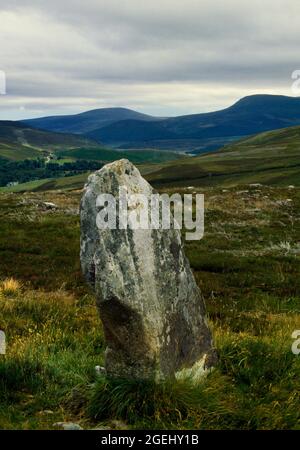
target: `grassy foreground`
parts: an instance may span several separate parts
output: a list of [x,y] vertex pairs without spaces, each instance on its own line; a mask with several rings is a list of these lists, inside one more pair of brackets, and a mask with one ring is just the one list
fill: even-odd
[[[105,346],[102,331],[93,296],[88,290],[81,276],[78,253],[80,233],[78,211],[80,192],[0,193],[0,329],[5,331],[7,339],[7,355],[0,355],[0,429],[51,429],[57,421],[75,421],[85,428],[100,427],[230,429],[300,429],[300,359],[291,352],[291,333],[300,327],[300,189],[241,186],[224,190],[216,188],[195,189],[206,194],[206,232],[203,240],[186,244],[186,250],[197,280],[204,294],[219,356],[218,366],[200,386],[192,387],[185,383],[158,385],[108,381],[95,374],[95,365],[102,365]],[[43,205],[44,200],[57,204],[57,210],[48,210]]]

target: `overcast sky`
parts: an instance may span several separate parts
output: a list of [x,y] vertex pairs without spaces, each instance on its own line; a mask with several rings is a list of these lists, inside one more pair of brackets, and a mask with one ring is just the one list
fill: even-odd
[[7,95],[0,95],[0,119],[14,119],[59,114],[75,113],[99,107],[124,106],[155,115],[174,115],[210,111],[228,106],[241,97],[255,93],[273,93],[293,95],[291,73],[300,67],[300,0],[294,0],[61,0],[0,0],[0,71],[5,71],[7,83]]

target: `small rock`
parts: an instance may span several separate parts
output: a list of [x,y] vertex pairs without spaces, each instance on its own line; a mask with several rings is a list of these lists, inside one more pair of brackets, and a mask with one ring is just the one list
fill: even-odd
[[54,427],[60,428],[64,430],[83,430],[83,428],[78,424],[70,422],[56,422],[58,423],[54,423],[53,426]]
[[41,412],[40,410],[38,414],[42,416],[47,415],[51,415],[55,413],[51,410],[42,410]]
[[95,365],[95,370],[97,375],[102,375],[106,374],[106,370],[105,367],[97,365],[96,367]]
[[79,208],[69,208],[64,211],[66,213],[64,214],[71,215],[79,215]]
[[275,203],[280,206],[288,206],[292,201],[292,199],[286,199],[284,200],[277,200]]
[[110,422],[112,429],[118,429],[123,430],[128,429],[128,428],[127,424],[119,420],[113,420]]
[[43,208],[50,210],[58,208],[56,207],[58,206],[54,203],[50,202],[44,202],[42,203],[42,207],[45,207]]

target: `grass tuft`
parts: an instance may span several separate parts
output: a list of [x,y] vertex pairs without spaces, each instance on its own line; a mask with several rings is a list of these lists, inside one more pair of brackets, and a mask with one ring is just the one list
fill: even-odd
[[22,284],[17,280],[11,277],[4,280],[0,285],[0,298],[1,296],[8,297],[16,297],[19,293],[22,287]]
[[149,380],[137,380],[115,379],[100,377],[93,387],[88,412],[92,419],[101,420],[105,420],[113,418],[124,420],[130,424],[134,424],[137,422],[147,423],[149,421],[153,422],[161,426],[173,424],[186,420],[196,411],[200,408],[202,395],[202,385],[196,386],[187,381],[176,381],[172,380],[157,382]]

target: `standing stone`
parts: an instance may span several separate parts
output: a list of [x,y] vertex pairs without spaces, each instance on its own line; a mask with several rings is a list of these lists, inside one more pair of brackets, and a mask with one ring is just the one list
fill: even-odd
[[[137,168],[128,161],[123,159],[107,165],[90,176],[86,185],[81,203],[81,262],[83,273],[95,292],[107,344],[105,363],[107,374],[114,377],[152,379],[158,380],[173,377],[189,376],[195,380],[202,376],[215,363],[215,353],[212,346],[212,339],[205,317],[205,308],[203,299],[183,250],[180,231],[175,229],[166,230],[158,229],[99,229],[95,221],[100,208],[95,205],[98,194],[109,193],[119,198],[119,187],[126,186],[128,194],[140,193],[150,197],[155,191],[141,175]],[[133,204],[130,208],[138,208],[139,204]]]

